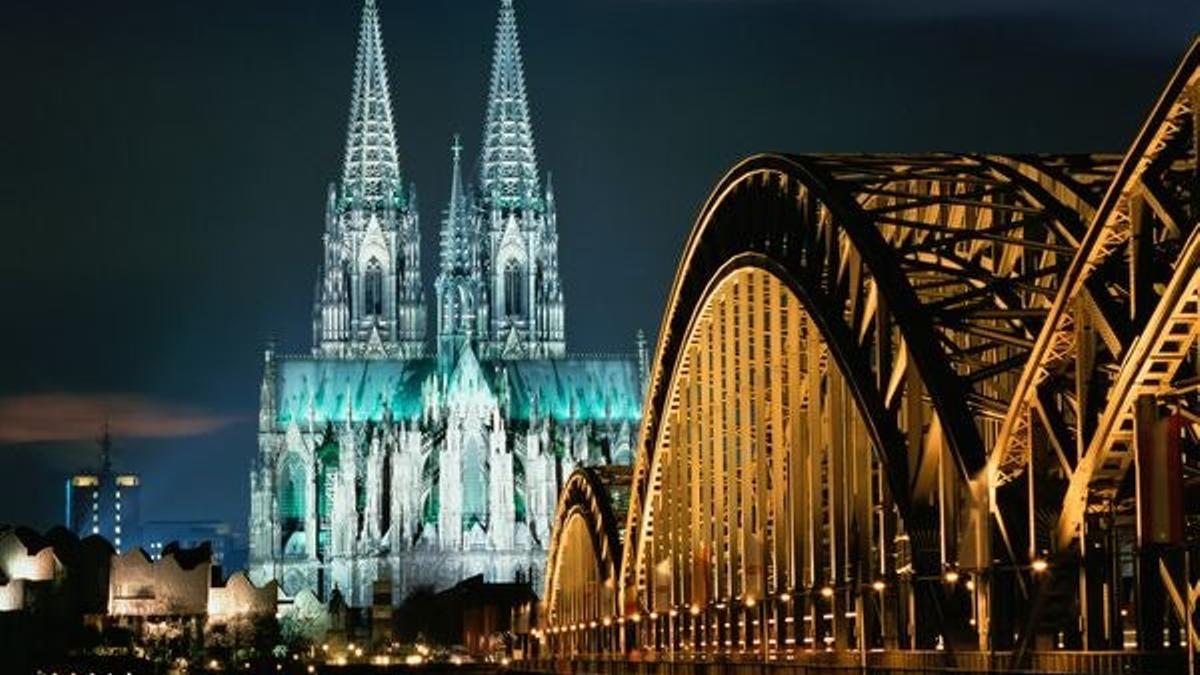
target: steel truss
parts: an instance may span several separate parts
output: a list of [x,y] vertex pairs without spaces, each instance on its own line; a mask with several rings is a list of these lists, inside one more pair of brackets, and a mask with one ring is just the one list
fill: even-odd
[[553,529],[543,593],[545,624],[556,627],[567,625],[579,628],[570,632],[548,631],[543,638],[557,651],[576,653],[596,653],[613,650],[618,643],[614,618],[619,615],[617,581],[621,558],[621,522],[627,508],[632,470],[623,466],[581,467],[572,473],[560,492]]
[[[553,642],[684,656],[781,653],[807,649],[845,651],[946,649],[1013,652],[1017,658],[1053,648],[1111,649],[1125,644],[1128,576],[1124,562],[1135,549],[1139,615],[1157,615],[1135,631],[1144,649],[1160,645],[1172,611],[1185,624],[1194,590],[1160,514],[1143,494],[1165,455],[1194,455],[1200,426],[1196,345],[1200,326],[1200,245],[1196,155],[1200,49],[1192,49],[1127,156],[884,155],[756,156],[736,165],[712,191],[687,244],[664,312],[633,477],[615,595],[564,621],[553,600],[543,632],[551,636],[615,625],[617,638]],[[612,556],[570,554],[557,548],[597,544],[596,522],[561,511],[546,579],[549,599],[571,575],[603,581]],[[1137,455],[1148,468],[1129,471]]]

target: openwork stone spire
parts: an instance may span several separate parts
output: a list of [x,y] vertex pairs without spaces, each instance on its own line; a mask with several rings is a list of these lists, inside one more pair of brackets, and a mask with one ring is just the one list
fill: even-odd
[[442,222],[441,241],[441,274],[446,275],[455,274],[473,266],[472,251],[474,243],[471,236],[472,223],[471,216],[471,206],[466,196],[460,166],[462,146],[456,133],[451,147],[452,155],[452,166],[451,187],[448,205]]
[[378,12],[375,0],[366,0],[364,4],[356,61],[355,73],[341,190],[342,198],[354,204],[371,206],[398,205],[402,192],[387,75]]
[[425,321],[424,297],[420,268],[420,230],[414,189],[404,190],[397,159],[397,150],[379,18],[375,0],[365,0],[359,36],[345,158],[340,185],[330,191],[327,204],[324,261],[319,271],[314,308],[314,352],[324,356],[383,358],[415,358],[424,353]]
[[483,138],[480,191],[485,204],[492,207],[519,208],[539,202],[538,172],[515,15],[512,0],[502,0],[497,27],[488,103]]
[[439,355],[449,359],[454,357],[462,343],[478,333],[477,321],[487,316],[480,313],[484,295],[481,262],[479,255],[478,221],[474,217],[475,211],[466,194],[461,171],[461,143],[456,133],[452,146],[452,169],[450,197],[442,220],[440,236],[440,269],[435,285],[438,297],[438,321]]

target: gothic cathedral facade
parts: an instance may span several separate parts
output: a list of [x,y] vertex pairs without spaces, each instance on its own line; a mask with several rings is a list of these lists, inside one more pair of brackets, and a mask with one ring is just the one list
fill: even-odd
[[394,603],[420,586],[443,587],[478,573],[495,582],[527,578],[538,589],[559,487],[577,464],[631,463],[645,377],[645,345],[639,337],[635,353],[579,357],[567,355],[554,191],[538,170],[513,1],[501,0],[477,177],[464,183],[459,139],[453,142],[449,197],[441,219],[433,339],[427,338],[428,313],[422,279],[419,218],[414,187],[405,184],[400,170],[378,9],[374,0],[364,0],[344,164],[340,181],[329,188],[323,237],[324,252],[315,287],[312,354],[289,356],[266,350],[259,417],[259,448],[251,472],[250,567],[256,582],[277,578],[289,595],[308,587],[324,596],[337,588],[351,605],[370,605],[375,580],[390,580]]

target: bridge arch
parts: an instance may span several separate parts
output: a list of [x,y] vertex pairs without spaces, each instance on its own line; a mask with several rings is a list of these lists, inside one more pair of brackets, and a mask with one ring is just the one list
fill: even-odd
[[[1126,156],[877,155],[757,155],[738,164],[719,182],[698,215],[667,299],[652,368],[628,500],[616,597],[570,619],[571,651],[638,650],[685,658],[798,650],[955,649],[990,651],[998,667],[1023,666],[1034,642],[1062,649],[1121,649],[1134,621],[1122,612],[1135,597],[1138,644],[1153,650],[1171,630],[1200,642],[1181,599],[1200,590],[1178,563],[1183,515],[1194,520],[1200,470],[1170,464],[1200,451],[1200,48],[1194,45]],[[582,564],[605,574],[588,521],[581,520],[550,557],[559,583]],[[1181,490],[1179,474],[1189,475],[1191,507],[1164,509],[1159,490]],[[1135,551],[1136,580],[1126,574],[1128,551]],[[612,618],[615,630],[596,632],[596,619]],[[563,553],[574,548],[587,553],[579,564]]]
[[570,476],[560,492],[548,553],[547,573],[545,579],[542,628],[554,650],[563,653],[611,651],[616,643],[615,621],[619,614],[617,577],[621,566],[623,517],[627,506],[631,472],[628,466],[579,467]]
[[[878,474],[878,484],[836,498],[855,502],[858,517],[848,519],[827,495],[820,498],[824,525],[863,528],[869,510],[881,507],[893,521],[881,525],[878,553],[908,558],[912,598],[922,610],[962,615],[976,601],[958,588],[945,588],[937,580],[963,563],[979,567],[989,562],[990,542],[959,542],[966,525],[986,517],[986,493],[981,482],[988,439],[1002,415],[1007,387],[1055,294],[1056,273],[1067,266],[1104,180],[1104,170],[1062,159],[1031,161],[989,156],[763,156],[748,159],[731,170],[712,193],[687,244],[664,315],[647,401],[627,525],[628,549],[622,577],[625,612],[670,617],[692,603],[655,611],[649,562],[665,457],[672,440],[668,419],[680,409],[680,374],[688,371],[688,348],[705,329],[714,297],[721,307],[738,305],[719,295],[742,283],[772,290],[743,309],[745,320],[794,324],[780,333],[795,341],[803,333],[822,383],[810,393],[831,398],[816,451],[826,462],[834,432],[829,419],[854,419],[845,456],[861,472]],[[873,584],[899,567],[875,570],[876,578],[831,567],[854,558],[846,551],[827,557],[823,570],[785,576],[768,569],[773,596],[812,598],[831,587],[844,608],[855,601],[864,583]],[[931,647],[938,640],[977,640],[969,629],[951,637],[908,622],[895,637]],[[734,381],[754,382],[752,370],[808,348],[796,342],[781,345],[762,363],[732,368]],[[730,332],[704,346],[726,364],[725,349],[738,358],[739,341],[753,340],[754,330],[738,336]],[[835,612],[831,638],[842,645],[867,633],[863,626],[847,626]],[[849,531],[830,537],[788,543],[797,547],[847,546]],[[902,552],[881,537],[886,529],[899,527]],[[776,430],[790,429],[789,413],[780,413]],[[737,392],[756,401],[766,390]],[[713,606],[740,600],[740,592]],[[818,624],[815,603],[807,616]],[[887,631],[872,629],[881,641]]]

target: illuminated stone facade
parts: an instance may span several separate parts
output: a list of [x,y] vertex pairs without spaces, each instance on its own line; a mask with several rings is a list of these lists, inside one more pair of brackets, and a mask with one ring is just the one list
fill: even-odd
[[538,173],[513,3],[501,1],[477,184],[466,183],[460,169],[461,145],[454,141],[450,193],[441,224],[434,348],[426,347],[424,299],[420,284],[418,216],[412,189],[400,179],[377,7],[369,0],[364,7],[345,163],[341,184],[330,187],[324,236],[325,254],[317,284],[312,355],[286,357],[267,350],[261,396],[259,450],[251,476],[250,569],[255,582],[278,579],[288,595],[310,588],[325,597],[336,587],[352,606],[370,605],[373,581],[390,580],[396,602],[417,585],[444,587],[478,573],[489,581],[540,580],[558,489],[576,465],[629,463],[640,415],[645,357],[633,354],[574,357],[566,354],[563,294],[558,272],[556,211],[553,189]]

